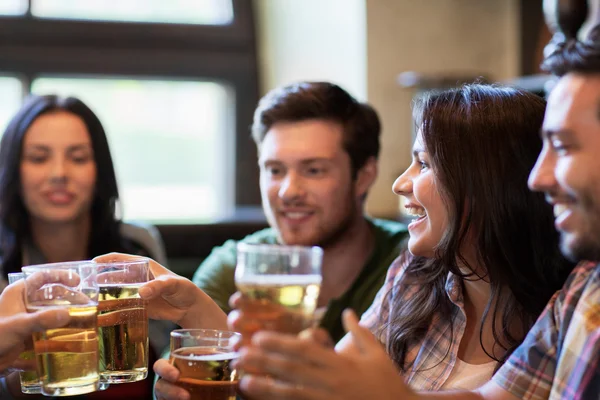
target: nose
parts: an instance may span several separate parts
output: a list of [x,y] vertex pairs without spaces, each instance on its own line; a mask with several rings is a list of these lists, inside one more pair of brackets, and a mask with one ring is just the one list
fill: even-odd
[[556,155],[544,146],[528,178],[528,186],[532,191],[543,192],[552,192],[557,184],[555,173]]
[[61,158],[56,157],[53,161],[51,165],[50,176],[51,181],[62,181],[66,180],[67,173],[67,169],[66,160]]
[[285,201],[292,201],[302,197],[305,193],[305,191],[303,183],[302,178],[292,171],[289,171],[286,175],[282,182],[278,193],[280,198]]
[[412,179],[409,175],[410,167],[396,179],[392,186],[392,189],[395,194],[405,196],[413,191],[413,184]]

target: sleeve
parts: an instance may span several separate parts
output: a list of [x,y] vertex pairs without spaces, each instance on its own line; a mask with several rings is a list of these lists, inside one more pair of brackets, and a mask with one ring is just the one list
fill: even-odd
[[193,277],[193,282],[208,295],[212,298],[215,302],[225,313],[229,313],[231,310],[228,303],[230,297],[236,292],[234,277],[237,254],[236,251],[236,242],[231,239],[219,247],[215,248],[207,258],[202,263],[196,271]]
[[[518,398],[529,399],[547,398],[554,395],[557,391],[567,393],[572,389],[580,393],[582,381],[575,384],[568,382],[578,375],[578,370],[591,371],[589,367],[592,363],[583,359],[587,358],[586,352],[594,347],[581,344],[588,343],[587,323],[582,323],[579,308],[585,305],[587,296],[582,294],[590,281],[590,274],[596,266],[591,263],[583,263],[575,268],[562,289],[554,295],[522,343],[493,377],[495,382]],[[569,394],[567,398],[576,398]],[[581,333],[582,328],[587,331]]]
[[363,314],[359,324],[369,329],[380,341],[385,342],[385,334],[382,330],[383,321],[386,321],[389,317],[390,307],[393,302],[393,294],[390,293],[396,284],[402,279],[404,272],[410,261],[410,253],[406,250],[390,265],[384,284],[377,294],[371,306]]

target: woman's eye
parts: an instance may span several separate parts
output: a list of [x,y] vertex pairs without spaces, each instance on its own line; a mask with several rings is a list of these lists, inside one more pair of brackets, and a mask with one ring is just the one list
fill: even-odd
[[88,156],[74,156],[71,158],[74,163],[81,164],[87,163],[90,159],[90,157]]
[[425,161],[419,161],[419,163],[421,171],[426,169],[430,167],[429,166]]
[[39,164],[44,162],[47,160],[47,156],[43,155],[28,155],[27,157],[26,155],[26,160],[32,163],[34,163]]

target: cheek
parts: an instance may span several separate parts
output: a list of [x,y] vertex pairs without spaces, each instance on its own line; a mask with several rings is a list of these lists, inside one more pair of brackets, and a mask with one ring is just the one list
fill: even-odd
[[44,181],[44,175],[43,171],[38,168],[21,167],[20,172],[20,180],[21,190],[23,191],[23,195],[27,196],[31,194],[30,191],[41,185]]
[[76,171],[76,174],[72,175],[72,181],[75,182],[79,189],[80,190],[85,191],[89,193],[93,192],[96,185],[97,178],[96,167],[88,167],[86,168],[82,168]]

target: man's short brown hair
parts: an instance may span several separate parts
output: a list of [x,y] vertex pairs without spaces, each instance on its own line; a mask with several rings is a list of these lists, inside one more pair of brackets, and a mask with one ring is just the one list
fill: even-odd
[[359,102],[339,86],[326,82],[300,82],[272,90],[261,99],[255,112],[252,127],[252,136],[260,151],[260,145],[268,131],[277,123],[284,122],[298,122],[315,119],[325,120],[340,124],[343,129],[343,147],[350,157],[353,178],[370,157],[378,157],[380,146],[379,140],[381,128],[378,116],[374,109],[367,104]]

